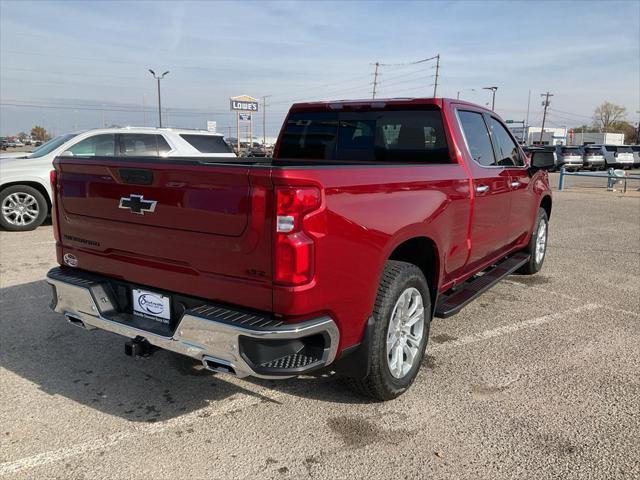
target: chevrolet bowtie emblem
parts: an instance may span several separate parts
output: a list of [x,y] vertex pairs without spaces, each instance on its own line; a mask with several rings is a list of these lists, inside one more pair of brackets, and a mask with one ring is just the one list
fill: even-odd
[[123,197],[120,199],[119,208],[126,209],[130,210],[133,213],[143,215],[147,212],[154,212],[157,202],[152,200],[145,200],[142,195],[131,194],[129,197]]

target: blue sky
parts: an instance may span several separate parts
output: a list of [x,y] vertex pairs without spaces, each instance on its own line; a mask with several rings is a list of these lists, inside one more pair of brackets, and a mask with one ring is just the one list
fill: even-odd
[[[143,101],[147,107],[146,124],[157,122],[156,86],[147,69],[171,71],[162,84],[163,102],[171,126],[204,127],[207,120],[216,120],[223,131],[236,122],[228,110],[228,96],[247,94],[257,97],[270,94],[266,134],[275,135],[291,101],[370,97],[373,63],[400,64],[440,54],[442,67],[438,95],[454,97],[460,89],[462,98],[485,105],[491,95],[481,87],[497,85],[496,109],[504,118],[523,119],[526,113],[528,93],[531,89],[530,124],[541,120],[540,93],[548,90],[554,93],[549,121],[552,126],[574,126],[588,121],[595,107],[606,100],[627,107],[629,120],[637,123],[640,106],[640,2],[391,2],[193,2],[37,2],[0,0],[0,135],[12,134],[42,123],[54,133],[100,126],[104,118],[108,124],[143,124]],[[381,67],[379,96],[432,96],[433,64],[428,62],[416,66]],[[261,115],[255,133],[262,133]]]

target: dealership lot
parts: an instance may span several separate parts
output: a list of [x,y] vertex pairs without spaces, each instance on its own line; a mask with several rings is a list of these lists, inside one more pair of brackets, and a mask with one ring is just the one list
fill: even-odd
[[282,381],[241,380],[204,371],[188,360],[163,351],[144,361],[125,357],[122,338],[103,332],[87,332],[74,328],[48,309],[49,289],[42,279],[55,262],[51,225],[26,233],[0,232],[0,386],[3,408],[0,414],[0,477],[13,478],[301,478],[361,478],[640,478],[640,285],[640,198],[632,192],[625,195],[586,188],[602,180],[570,178],[565,192],[555,192],[548,257],[541,273],[533,277],[512,276],[449,320],[434,319],[426,364],[412,389],[394,402],[370,403],[345,389],[339,380],[328,376]]

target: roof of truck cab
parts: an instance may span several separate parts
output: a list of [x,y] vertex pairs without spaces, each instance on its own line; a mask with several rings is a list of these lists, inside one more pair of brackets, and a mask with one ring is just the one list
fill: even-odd
[[366,107],[378,109],[384,108],[390,106],[406,106],[433,105],[442,108],[446,105],[453,103],[464,106],[465,105],[491,112],[492,111],[482,106],[461,100],[448,98],[418,97],[401,97],[397,98],[356,99],[346,100],[337,100],[310,102],[294,103],[291,107],[290,111],[321,110],[338,110],[344,107],[356,107],[364,108]]

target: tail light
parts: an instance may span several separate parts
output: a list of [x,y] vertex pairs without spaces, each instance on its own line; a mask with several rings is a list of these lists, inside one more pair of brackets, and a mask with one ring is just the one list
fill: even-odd
[[55,169],[50,171],[50,183],[52,188],[51,209],[51,216],[53,229],[54,239],[59,243],[60,237],[58,227],[56,205],[57,196],[58,192],[58,173]]
[[274,282],[292,286],[307,283],[313,278],[315,258],[315,248],[313,235],[310,234],[310,214],[321,207],[321,194],[319,189],[314,187],[276,187],[276,225]]

